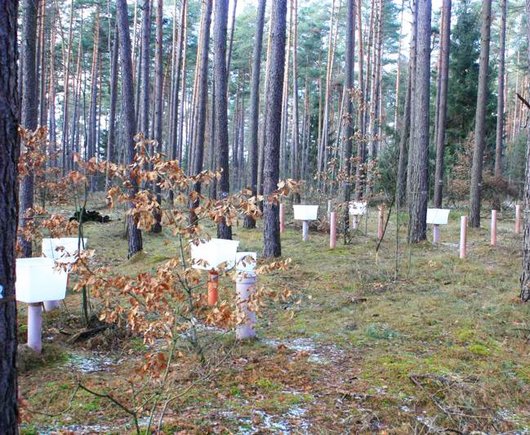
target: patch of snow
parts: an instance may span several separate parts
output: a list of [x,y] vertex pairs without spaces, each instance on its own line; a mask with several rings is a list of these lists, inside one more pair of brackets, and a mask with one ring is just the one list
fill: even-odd
[[78,354],[71,354],[67,363],[68,366],[82,373],[92,373],[96,372],[107,371],[115,364],[110,358],[99,355],[95,353],[90,355]]
[[296,352],[304,352],[308,354],[308,361],[319,364],[330,364],[343,355],[343,351],[332,345],[321,345],[308,338],[297,338],[295,339],[280,340],[270,339],[263,339],[262,342],[273,347],[284,346],[287,348]]

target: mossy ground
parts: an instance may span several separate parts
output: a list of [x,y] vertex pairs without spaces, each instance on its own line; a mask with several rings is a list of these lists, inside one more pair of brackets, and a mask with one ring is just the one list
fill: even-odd
[[[308,243],[301,240],[301,229],[288,217],[288,228],[282,236],[282,254],[293,259],[291,269],[260,278],[262,284],[275,288],[289,287],[295,294],[294,303],[272,303],[261,313],[258,327],[259,341],[240,344],[234,341],[233,332],[205,331],[202,337],[211,359],[208,373],[200,370],[193,356],[185,353],[176,363],[175,377],[171,378],[177,398],[168,406],[164,426],[166,432],[280,432],[355,432],[426,433],[449,430],[465,433],[476,429],[488,433],[530,430],[530,305],[518,302],[521,236],[513,234],[513,216],[508,211],[499,215],[498,247],[489,247],[489,221],[485,215],[482,229],[469,231],[468,258],[458,259],[459,213],[453,210],[449,225],[442,227],[440,246],[425,242],[411,247],[405,244],[406,226],[400,226],[399,247],[397,251],[395,216],[391,217],[381,249],[376,254],[375,212],[347,246],[339,242],[336,249],[330,251],[327,233],[311,231]],[[45,317],[45,354],[61,355],[25,365],[20,374],[21,396],[27,401],[23,433],[37,433],[47,428],[116,433],[132,431],[130,417],[106,400],[75,389],[78,382],[98,391],[113,392],[133,406],[158,384],[156,379],[144,381],[145,390],[138,390],[127,382],[147,349],[137,337],[122,337],[106,348],[104,335],[74,346],[66,342],[67,334],[79,325],[79,295],[68,295],[64,309]],[[145,253],[127,261],[123,222],[113,213],[113,222],[106,224],[87,223],[85,233],[100,263],[131,274],[152,269],[178,251],[177,243],[168,231],[158,235],[144,234]],[[233,236],[241,241],[241,250],[261,250],[261,230],[246,230],[237,226]],[[110,360],[94,371],[82,371],[74,360],[78,357]],[[221,297],[232,297],[232,283],[224,278]],[[25,309],[20,306],[20,338],[24,341]]]

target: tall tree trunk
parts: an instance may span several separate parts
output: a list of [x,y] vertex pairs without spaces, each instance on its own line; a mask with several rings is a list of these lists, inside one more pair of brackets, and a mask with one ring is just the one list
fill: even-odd
[[471,174],[470,197],[470,225],[476,228],[480,228],[481,195],[482,177],[483,159],[485,144],[486,116],[487,92],[489,60],[491,21],[491,0],[484,0],[482,4],[481,51],[480,56],[479,77],[476,112],[475,119],[475,138],[473,160]]
[[[257,195],[258,173],[258,166],[259,148],[258,144],[259,110],[259,90],[261,66],[261,58],[263,42],[264,14],[265,15],[266,0],[259,0],[257,14],[252,60],[250,96],[250,114],[249,137],[250,173],[250,182],[253,197]],[[256,222],[252,216],[246,214],[244,222],[244,228],[255,228]]]
[[272,4],[271,19],[271,50],[270,67],[267,74],[266,119],[265,125],[266,133],[264,167],[264,248],[263,257],[279,257],[281,253],[280,228],[279,221],[279,204],[268,197],[277,189],[279,178],[279,167],[281,108],[284,69],[285,61],[286,25],[287,0],[277,0]]
[[[520,278],[521,288],[520,298],[524,302],[530,301],[530,213],[526,212],[524,214],[524,228],[523,251],[522,273]],[[527,211],[530,209],[530,133],[527,139],[526,168],[524,194],[524,210]],[[530,70],[530,20],[527,20],[527,31],[528,53],[528,64]],[[526,0],[526,16],[530,18],[530,0]]]
[[[200,43],[198,50],[199,51],[196,79],[197,96],[195,112],[196,114],[195,133],[195,139],[193,143],[193,174],[199,174],[203,168],[206,122],[207,96],[208,84],[207,78],[208,70],[208,59],[210,32],[212,9],[212,0],[203,0],[202,5],[201,32]],[[196,216],[192,209],[199,205],[197,199],[192,206],[190,217],[192,223],[196,224]],[[195,191],[200,195],[201,189],[200,183],[196,183],[194,187]]]
[[[215,133],[216,153],[218,157],[219,166],[222,171],[218,191],[218,199],[225,199],[229,194],[230,187],[229,168],[228,117],[227,98],[227,81],[226,58],[227,32],[228,10],[229,0],[215,0],[214,43],[214,66],[215,100],[213,103],[215,107]],[[232,239],[232,231],[231,226],[227,225],[223,217],[218,224],[217,232],[219,238],[226,239]]]
[[[116,159],[115,155],[116,133],[116,111],[118,92],[118,55],[119,41],[118,30],[116,26],[115,30],[114,37],[112,46],[110,78],[110,97],[109,120],[108,134],[107,151],[107,163],[114,162]],[[110,178],[107,170],[105,185],[106,190],[110,188]]]
[[358,57],[359,69],[359,89],[361,90],[360,101],[358,101],[358,111],[359,131],[361,139],[358,141],[357,152],[357,158],[355,184],[355,197],[356,201],[360,201],[363,195],[364,189],[363,165],[365,161],[365,155],[366,149],[364,137],[365,137],[364,120],[365,106],[364,91],[364,58],[362,26],[362,1],[357,1],[357,25],[359,53]]
[[[23,0],[22,7],[21,61],[22,77],[21,127],[34,132],[38,126],[38,114],[39,106],[37,89],[38,91],[36,72],[37,16],[40,5],[40,0]],[[21,181],[19,203],[20,210],[19,217],[19,226],[22,230],[32,222],[32,213],[28,210],[33,207],[34,201],[34,173],[29,173],[23,177]],[[19,242],[22,252],[25,257],[32,257],[32,245],[31,240],[27,240],[23,237],[19,237]]]
[[74,0],[71,0],[70,11],[69,36],[68,39],[68,47],[64,64],[63,76],[64,84],[63,113],[62,144],[62,175],[65,176],[67,169],[67,151],[69,148],[69,104],[70,76],[70,66],[73,49],[73,30],[74,8]]
[[402,65],[401,58],[403,34],[403,28],[405,0],[401,0],[400,17],[400,22],[399,39],[398,46],[397,69],[396,73],[395,96],[395,100],[394,115],[393,126],[396,131],[399,131],[398,120],[400,101],[401,76]]
[[416,86],[414,94],[414,123],[413,138],[410,154],[413,158],[409,160],[411,166],[410,177],[410,189],[408,193],[409,203],[409,224],[408,239],[410,243],[415,243],[426,239],[426,219],[428,196],[428,158],[429,136],[429,107],[430,85],[430,61],[431,39],[431,0],[417,0],[417,50],[416,69],[414,79]]
[[[293,145],[291,155],[291,178],[297,180],[301,178],[300,167],[301,156],[300,155],[300,141],[299,118],[299,100],[298,96],[299,92],[298,81],[298,57],[297,53],[298,49],[298,0],[292,0],[291,6],[293,10],[293,20],[292,24],[293,32],[293,63],[293,89],[292,96],[293,100],[292,104],[293,108],[292,133]],[[300,203],[300,195],[296,192],[293,199],[295,203]]]
[[140,77],[138,83],[140,90],[140,101],[138,131],[144,134],[145,138],[149,137],[149,102],[150,100],[149,91],[150,51],[150,41],[151,19],[151,0],[144,0],[142,12],[142,32],[141,36],[142,40],[141,46],[140,73]]
[[448,87],[449,65],[450,35],[451,9],[451,0],[444,0],[443,4],[442,21],[440,56],[441,60],[439,73],[440,77],[439,82],[438,97],[436,146],[436,161],[435,172],[434,195],[434,204],[436,208],[441,208],[443,195],[444,165],[445,137],[447,106],[447,93]]
[[[134,98],[133,71],[131,53],[131,43],[129,29],[129,25],[127,4],[126,0],[116,0],[118,28],[119,34],[120,59],[122,80],[122,108],[124,116],[124,122],[125,138],[127,142],[127,161],[130,165],[134,162],[135,152],[135,146],[134,137],[136,133],[135,112]],[[142,235],[136,224],[135,220],[132,216],[128,216],[127,221],[128,243],[128,257],[132,256],[136,253],[142,250]],[[138,190],[138,181],[132,175],[130,180],[132,187],[130,191],[131,198]],[[135,205],[131,202],[128,206],[132,209]]]
[[344,83],[347,112],[343,117],[345,124],[343,154],[342,158],[343,170],[342,200],[345,205],[343,213],[343,221],[344,241],[348,242],[349,224],[349,211],[348,204],[351,198],[351,160],[353,149],[354,121],[353,102],[352,102],[354,87],[354,62],[355,40],[355,15],[356,9],[355,4],[355,0],[348,0],[347,7],[346,52],[345,83]]
[[[236,16],[237,4],[237,0],[233,0],[233,6],[231,18],[230,36],[228,46],[227,54],[226,59],[226,63],[227,81],[229,81],[230,68],[231,64],[233,47],[234,35],[236,24]],[[227,89],[228,91],[228,86]]]
[[399,145],[399,155],[397,175],[396,198],[396,205],[397,209],[402,209],[406,202],[407,186],[407,172],[408,152],[410,140],[411,114],[411,93],[413,72],[411,67],[413,63],[409,63],[409,76],[405,99],[405,104],[403,117],[401,123],[402,127]]
[[505,117],[504,110],[505,88],[505,56],[506,34],[506,26],[507,0],[500,0],[501,14],[501,22],[499,38],[499,58],[498,62],[499,66],[498,73],[498,85],[497,108],[496,142],[495,155],[495,168],[494,172],[496,177],[502,177],[502,154],[504,135]]
[[[98,67],[99,27],[100,29],[99,20],[99,7],[96,8],[96,17],[94,33],[93,52],[93,56],[91,72],[91,89],[90,104],[88,126],[88,158],[97,157],[97,115],[98,79]],[[94,191],[96,187],[95,184],[96,181],[95,176],[90,176],[90,190]]]
[[17,201],[17,167],[19,155],[18,114],[19,108],[17,78],[17,24],[18,0],[4,0],[0,8],[0,50],[2,57],[0,64],[0,144],[0,171],[2,178],[0,189],[0,281],[1,285],[0,300],[0,354],[2,355],[0,365],[0,395],[2,402],[0,409],[0,429],[7,435],[18,434],[17,372],[16,365],[17,341],[17,311],[15,297],[15,275],[17,219],[18,206]]
[[[156,31],[155,66],[155,94],[154,133],[154,138],[156,142],[156,153],[162,153],[163,127],[163,49],[162,45],[163,31],[163,0],[157,0],[156,17]],[[152,227],[152,233],[160,233],[162,230],[161,220],[162,222],[162,214],[159,207],[154,213],[155,222]],[[154,184],[154,190],[157,202],[160,206],[162,201],[161,189],[159,183],[161,179],[157,179]]]

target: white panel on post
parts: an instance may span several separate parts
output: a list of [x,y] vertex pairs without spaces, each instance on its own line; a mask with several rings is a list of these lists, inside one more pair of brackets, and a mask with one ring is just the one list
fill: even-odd
[[68,275],[66,271],[61,268],[56,268],[53,260],[45,257],[21,258],[16,260],[16,300],[27,303],[38,303],[46,301],[50,301],[61,300],[65,298],[67,279]]
[[297,220],[308,221],[317,219],[318,211],[318,205],[293,205],[294,213],[294,219]]
[[431,209],[427,209],[427,216],[426,220],[427,224],[440,225],[446,225],[448,222],[448,217],[451,209],[439,209],[433,208]]
[[196,269],[206,270],[217,269],[222,263],[226,263],[226,269],[233,268],[236,260],[236,253],[240,242],[238,241],[221,239],[211,239],[208,241],[202,241],[197,245],[192,242],[190,243],[191,251],[191,256],[194,263],[192,267]]
[[46,257],[62,263],[74,263],[79,250],[82,251],[87,247],[88,242],[87,238],[78,239],[77,237],[70,238],[42,238],[42,254]]
[[362,202],[354,201],[349,203],[349,214],[353,216],[362,216],[366,214],[367,210],[367,202]]

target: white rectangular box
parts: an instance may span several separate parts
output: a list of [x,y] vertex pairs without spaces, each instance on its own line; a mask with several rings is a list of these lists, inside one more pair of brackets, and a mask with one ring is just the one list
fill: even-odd
[[16,259],[16,299],[21,302],[32,303],[61,300],[65,298],[67,279],[68,275],[66,271],[56,268],[53,260],[45,257],[39,257],[35,258],[24,258]]
[[451,209],[441,209],[433,208],[431,209],[427,209],[427,216],[426,220],[427,224],[442,225],[446,225],[448,222],[448,217]]
[[297,220],[307,221],[312,220],[316,220],[318,213],[318,205],[293,205],[294,213],[294,219]]

